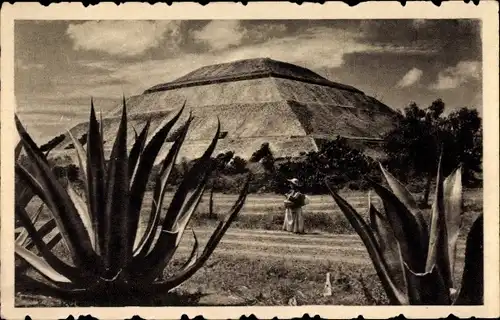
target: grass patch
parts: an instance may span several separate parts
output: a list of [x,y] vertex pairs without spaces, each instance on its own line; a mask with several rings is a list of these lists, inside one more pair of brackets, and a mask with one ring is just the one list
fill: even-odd
[[[242,305],[273,306],[286,305],[294,297],[298,305],[354,305],[387,304],[387,300],[372,266],[368,263],[364,265],[351,265],[343,263],[324,261],[312,261],[296,260],[291,256],[280,259],[272,258],[250,258],[242,256],[220,256],[215,253],[199,271],[179,288],[157,300],[151,301],[144,297],[135,300],[131,299],[131,305],[145,306],[150,305],[158,306],[175,305]],[[78,307],[96,304],[95,300],[91,303],[87,302],[65,301],[51,297],[39,296],[34,293],[16,292],[16,306],[31,307]],[[324,297],[323,290],[327,272],[331,273],[332,296]],[[175,259],[165,273],[168,274],[180,267],[184,261],[183,257]],[[15,289],[20,289],[19,284]],[[370,294],[366,295],[366,289]]]

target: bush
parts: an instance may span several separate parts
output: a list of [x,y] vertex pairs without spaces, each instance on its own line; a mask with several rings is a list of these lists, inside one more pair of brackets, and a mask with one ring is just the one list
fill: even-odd
[[371,174],[375,165],[374,161],[364,155],[361,151],[351,148],[343,138],[337,138],[336,140],[325,142],[318,152],[310,152],[305,155],[303,161],[293,161],[289,159],[279,165],[274,178],[274,191],[281,193],[287,190],[288,186],[287,179],[295,177],[303,182],[303,188],[305,192],[315,194],[322,194],[327,192],[324,182],[326,180],[338,188],[351,187],[357,190],[369,187],[364,176]]

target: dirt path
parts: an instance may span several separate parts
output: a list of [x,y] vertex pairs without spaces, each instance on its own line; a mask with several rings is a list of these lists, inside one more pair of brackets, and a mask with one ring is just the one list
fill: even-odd
[[[335,262],[343,262],[351,264],[369,264],[370,260],[366,250],[358,235],[322,233],[299,235],[276,231],[237,229],[232,228],[227,232],[214,252],[213,256],[251,256],[256,258],[306,260],[312,261],[317,260]],[[186,232],[177,253],[183,256],[188,255],[194,242],[192,236]],[[211,229],[195,229],[200,246],[204,246],[212,231]],[[458,246],[459,261],[461,261],[465,250],[465,241],[459,241]]]

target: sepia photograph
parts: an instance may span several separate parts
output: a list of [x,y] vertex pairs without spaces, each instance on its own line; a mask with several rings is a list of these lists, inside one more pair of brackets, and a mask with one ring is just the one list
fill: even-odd
[[[179,318],[187,308],[207,318],[235,318],[267,307],[269,318],[281,315],[321,314],[335,315],[335,307],[352,307],[353,317],[363,313],[359,307],[384,307],[390,317],[406,313],[394,306],[440,306],[444,317],[456,310],[498,315],[498,235],[498,38],[486,42],[485,16],[498,28],[498,17],[484,14],[497,7],[460,4],[455,10],[430,6],[430,17],[413,17],[400,7],[401,16],[360,18],[346,8],[337,15],[321,16],[321,6],[311,6],[303,18],[297,5],[289,4],[291,15],[268,16],[262,6],[238,7],[242,14],[211,15],[208,7],[190,19],[180,5],[165,8],[165,15],[117,11],[80,8],[64,16],[61,7],[40,9],[40,14],[21,13],[21,6],[6,8],[18,18],[2,13],[2,132],[2,214],[1,305],[13,315],[40,312],[40,318],[70,314],[77,310],[97,316],[92,309],[134,307],[133,313],[115,313],[114,317],[142,315],[141,310],[169,310]],[[218,307],[208,315],[203,307]]]

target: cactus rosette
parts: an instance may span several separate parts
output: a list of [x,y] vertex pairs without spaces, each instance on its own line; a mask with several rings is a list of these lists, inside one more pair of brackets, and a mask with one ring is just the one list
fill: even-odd
[[22,259],[41,276],[35,278],[23,272],[22,279],[39,292],[71,299],[91,299],[100,303],[120,305],[127,296],[151,296],[164,294],[186,281],[206,262],[243,206],[248,192],[248,181],[244,186],[237,200],[224,220],[219,223],[201,253],[194,230],[194,244],[189,257],[181,269],[168,278],[164,278],[163,271],[172,260],[190,219],[201,201],[209,177],[213,169],[211,156],[216,146],[220,126],[207,149],[181,181],[166,212],[162,211],[167,182],[192,121],[192,115],[181,127],[156,176],[151,209],[145,228],[139,227],[147,183],[156,159],[170,131],[184,110],[184,106],[147,141],[150,119],[136,137],[129,154],[127,148],[127,115],[125,99],[123,99],[123,110],[108,164],[104,159],[102,120],[100,125],[96,118],[92,101],[91,106],[87,146],[86,150],[71,134],[84,184],[83,196],[79,195],[69,182],[65,187],[58,180],[50,168],[45,156],[33,141],[16,116],[16,125],[29,162],[30,170],[20,163],[15,164],[16,175],[49,209],[54,224],[71,258],[58,257],[44,240],[40,230],[35,228],[33,220],[21,205],[16,204],[16,214],[38,251],[38,256],[17,242],[15,248],[16,256]]
[[397,305],[483,305],[483,215],[479,215],[474,222],[467,236],[464,267],[461,283],[455,282],[455,269],[458,240],[462,217],[462,194],[461,167],[456,168],[443,182],[441,160],[439,161],[434,204],[433,203],[429,226],[412,195],[400,182],[381,166],[382,172],[391,190],[373,181],[369,181],[377,195],[381,198],[385,213],[380,212],[369,202],[369,223],[346,201],[335,192],[329,188],[333,198],[362,240],[367,250],[390,303]]

